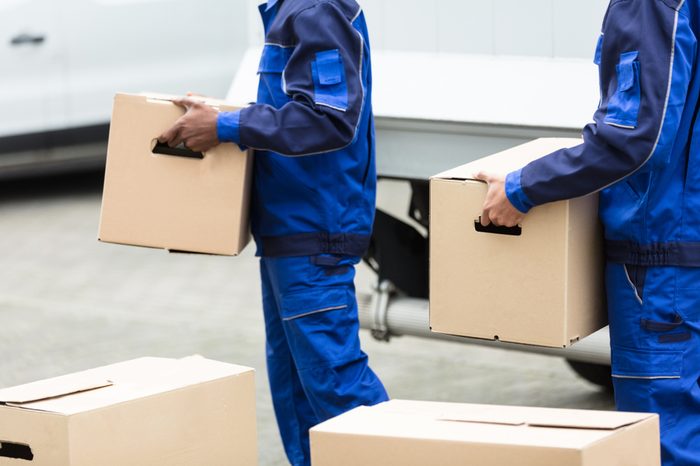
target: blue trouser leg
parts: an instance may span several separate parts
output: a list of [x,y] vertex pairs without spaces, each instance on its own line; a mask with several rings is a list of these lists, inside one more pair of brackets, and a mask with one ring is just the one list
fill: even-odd
[[266,336],[266,353],[269,383],[272,388],[272,399],[279,429],[283,442],[286,454],[291,464],[295,466],[305,464],[309,455],[309,444],[305,432],[316,423],[315,416],[303,391],[288,344],[280,316],[277,298],[271,284],[263,261],[261,261],[261,278]]
[[610,263],[607,267],[607,281],[612,357],[612,370],[617,408],[624,411],[654,412],[660,414],[662,460],[664,466],[700,466],[700,313],[700,269],[669,267],[643,268]]
[[360,348],[358,319],[354,285],[354,266],[359,259],[328,256],[317,257],[263,258],[261,264],[263,279],[263,298],[266,316],[268,368],[274,405],[281,433],[290,462],[295,465],[310,465],[308,428],[360,405],[373,405],[388,399],[385,389],[368,364],[368,358]]

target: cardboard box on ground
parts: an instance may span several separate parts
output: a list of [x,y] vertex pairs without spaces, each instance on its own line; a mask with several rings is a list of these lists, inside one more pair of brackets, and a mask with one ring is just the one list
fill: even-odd
[[[165,249],[175,251],[228,255],[238,255],[250,241],[248,216],[252,173],[252,156],[250,151],[242,152],[236,144],[224,143],[203,154],[193,152],[183,147],[175,149],[157,143],[157,137],[168,129],[184,114],[184,110],[171,102],[173,97],[158,95],[139,95],[117,94],[115,98],[109,140],[99,232],[99,241]],[[236,109],[220,101],[207,99],[203,102],[225,112]]]
[[517,229],[482,229],[479,220],[487,189],[486,184],[473,178],[480,170],[506,174],[556,150],[581,144],[580,139],[540,139],[436,175],[430,179],[430,322],[433,332],[551,347],[565,347],[603,328],[607,324],[604,295],[604,274],[603,237],[597,214],[597,195],[534,207]]
[[11,388],[0,390],[0,466],[34,465],[39,466],[226,466],[231,465],[252,466],[257,464],[257,448],[254,373],[252,369],[193,356],[181,359],[143,358]]
[[395,400],[372,407],[360,407],[311,429],[312,466],[385,466],[389,465],[416,466],[434,465],[449,466],[465,465],[494,466],[516,465],[521,466],[660,466],[659,420],[656,414],[647,414],[477,405]]

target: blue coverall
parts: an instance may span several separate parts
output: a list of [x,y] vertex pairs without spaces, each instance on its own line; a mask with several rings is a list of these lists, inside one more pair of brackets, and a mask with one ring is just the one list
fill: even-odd
[[605,226],[607,266],[606,273],[615,397],[619,410],[660,413],[663,466],[700,466],[700,122],[697,117],[700,101],[700,80],[697,37],[700,33],[700,0],[611,0],[596,53],[600,74],[601,100],[593,122],[583,129],[584,144],[555,152],[506,176],[506,194],[513,205],[522,212],[544,203],[581,196],[600,190],[600,215]]
[[267,345],[267,362],[274,407],[288,459],[294,465],[309,465],[309,427],[360,405],[372,405],[389,399],[383,385],[368,366],[367,357],[360,348],[357,306],[353,282],[355,265],[368,246],[374,216],[376,184],[374,130],[371,102],[371,63],[367,28],[362,10],[354,0],[270,0],[259,7],[265,28],[265,43],[258,71],[260,78],[257,103],[239,111],[219,114],[217,126],[219,139],[255,149],[251,222],[260,262]]

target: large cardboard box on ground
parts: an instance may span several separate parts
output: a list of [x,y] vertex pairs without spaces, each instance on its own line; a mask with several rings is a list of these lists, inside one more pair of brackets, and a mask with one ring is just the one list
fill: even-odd
[[[250,240],[248,216],[252,173],[252,155],[239,149],[237,145],[224,143],[203,154],[190,151],[182,147],[176,150],[157,144],[156,138],[168,129],[184,114],[184,110],[171,102],[168,96],[117,94],[115,98],[109,140],[99,233],[100,241],[208,254],[238,255]],[[236,109],[220,102],[209,99],[204,102],[225,112]]]
[[436,175],[430,179],[430,322],[432,331],[448,334],[552,347],[564,347],[606,326],[603,271],[603,239],[597,213],[598,195],[547,204],[533,208],[520,227],[506,231],[483,231],[479,221],[487,189],[486,183],[472,179],[481,170],[504,175],[560,148],[578,145],[583,141],[576,139],[540,139]]
[[252,466],[257,464],[254,373],[252,369],[193,356],[181,359],[143,358],[12,388],[0,390],[0,466],[194,466]]
[[360,407],[314,427],[311,432],[312,466],[422,466],[429,465],[454,466],[660,466],[659,424],[657,414],[646,414],[458,404],[395,400],[372,407]]

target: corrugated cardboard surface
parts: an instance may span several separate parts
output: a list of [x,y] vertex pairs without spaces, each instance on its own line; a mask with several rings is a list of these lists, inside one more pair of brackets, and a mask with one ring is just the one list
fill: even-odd
[[[15,395],[25,390],[31,395],[22,398],[39,400],[0,406],[0,441],[29,446],[34,457],[31,464],[42,466],[144,465],[257,465],[257,451],[254,390],[254,373],[252,369],[195,357],[176,360],[161,358],[143,358],[0,391],[0,403],[19,398]],[[0,465],[13,465],[22,460],[4,458],[0,448]],[[95,380],[108,380],[112,385],[94,389]],[[66,393],[62,395],[52,385],[53,381],[57,387],[65,387]],[[86,391],[75,391],[83,385]],[[42,395],[42,387],[48,389]]]
[[[221,144],[205,154],[202,160],[153,153],[152,149],[156,138],[168,129],[184,114],[184,110],[170,102],[167,97],[156,95],[151,96],[119,94],[115,98],[109,140],[99,237],[101,241],[182,251],[226,255],[238,255],[249,241],[248,212],[252,173],[252,155],[229,143]],[[235,109],[210,99],[207,103],[225,112]]]
[[530,466],[656,466],[660,464],[658,417],[652,414],[642,414],[457,404],[394,400],[374,407],[361,407],[315,427],[311,430],[312,462],[313,466],[388,465],[416,466],[425,464],[497,466],[509,465]]
[[524,219],[521,236],[509,236],[475,231],[474,223],[480,216],[487,189],[486,184],[472,179],[475,172],[484,171],[505,174],[559,148],[573,146],[582,141],[575,139],[541,139],[442,173],[431,178],[430,259],[430,320],[432,330],[441,333],[553,347],[567,346],[603,327],[606,323],[604,310],[602,234],[597,217],[597,196],[547,204],[533,209]]

